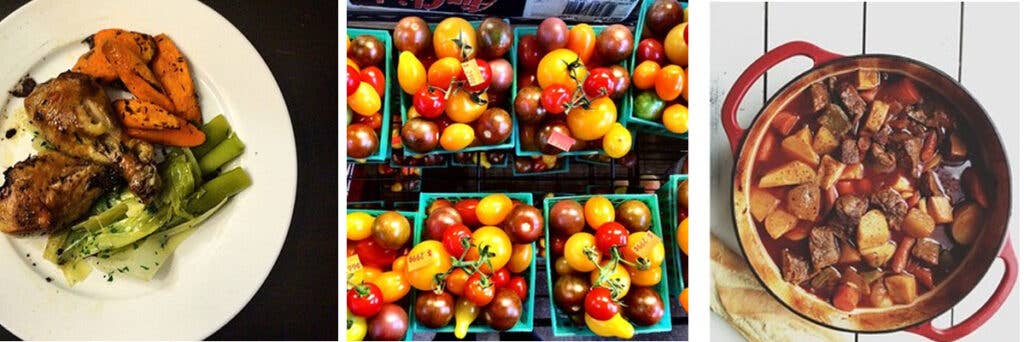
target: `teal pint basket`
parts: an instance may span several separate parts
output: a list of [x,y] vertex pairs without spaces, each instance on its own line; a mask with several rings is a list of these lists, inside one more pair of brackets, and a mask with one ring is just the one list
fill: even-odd
[[[561,309],[556,306],[553,298],[549,296],[549,301],[553,334],[558,337],[597,336],[584,325],[574,324],[568,316]],[[667,332],[672,330],[670,302],[669,295],[669,282],[664,280],[668,278],[666,274],[668,265],[662,264],[662,281],[652,288],[658,291],[664,305],[664,315],[660,321],[650,326],[635,326],[635,334],[641,334],[663,332]],[[618,195],[600,195],[606,198],[615,206],[629,200],[639,200],[650,208],[652,216],[652,224],[650,230],[658,236],[665,240],[662,230],[661,218],[659,208],[658,197],[651,194],[620,194]],[[593,196],[546,197],[543,202],[545,223],[549,222],[550,209],[557,202],[563,200],[570,200],[577,201],[582,205]],[[547,284],[549,289],[553,289],[554,280],[551,267],[547,267]],[[551,246],[551,232],[545,231],[546,246]],[[550,258],[554,255],[548,254],[548,265],[555,265]]]
[[[688,133],[679,134],[668,131],[662,123],[643,119],[634,116],[633,110],[620,112],[620,122],[628,128],[634,128],[639,131],[652,134],[679,139],[688,140]],[[634,47],[629,62],[629,71],[631,75],[636,66],[636,56],[637,48],[641,39],[645,21],[646,14],[650,6],[653,4],[654,0],[644,0],[638,13],[638,23],[634,32]],[[630,107],[633,107],[633,100],[636,94],[635,88],[631,85],[627,97],[630,103]],[[688,6],[688,2],[680,2],[685,10]]]
[[361,35],[369,35],[374,37],[381,41],[385,47],[385,64],[382,70],[385,74],[385,91],[382,98],[382,105],[381,109],[382,119],[382,124],[379,133],[379,146],[378,150],[367,158],[359,159],[348,157],[347,160],[359,163],[383,163],[390,159],[389,149],[390,145],[390,137],[391,103],[392,73],[394,69],[392,56],[393,44],[391,34],[385,30],[347,28],[347,35],[351,38]]
[[[522,314],[518,322],[507,332],[532,332],[534,328],[536,269],[537,258],[534,257],[527,270],[522,273],[528,283],[528,298],[523,301]],[[413,233],[413,242],[414,246],[422,241],[422,234],[424,222],[426,218],[426,211],[435,200],[446,199],[454,203],[459,200],[473,198],[480,199],[492,193],[420,193],[419,210],[420,217],[415,223]],[[446,326],[439,328],[430,328],[418,323],[411,306],[410,314],[411,330],[415,333],[425,333],[454,332],[454,320]],[[482,322],[482,318],[478,318],[468,329],[468,333],[477,333],[498,332]],[[505,193],[509,198],[520,201],[529,205],[533,205],[533,195],[529,193]],[[411,292],[411,302],[415,303],[418,290],[414,289]],[[537,244],[534,242],[534,250],[537,251]]]
[[566,173],[570,172],[570,161],[566,158],[563,157],[558,159],[556,166],[548,170],[537,172],[524,173],[518,172],[513,166],[513,173],[512,171],[514,177],[528,177],[546,175],[550,175]]
[[668,180],[657,192],[663,212],[663,219],[667,240],[665,243],[667,249],[672,263],[670,269],[670,277],[671,293],[674,295],[679,294],[683,288],[686,288],[683,271],[683,258],[682,253],[676,241],[676,229],[679,223],[678,216],[677,196],[679,184],[684,181],[688,181],[688,175],[680,174],[670,175]]

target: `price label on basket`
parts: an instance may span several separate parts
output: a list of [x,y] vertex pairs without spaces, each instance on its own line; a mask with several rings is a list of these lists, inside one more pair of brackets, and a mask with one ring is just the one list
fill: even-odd
[[637,243],[631,247],[632,251],[637,255],[650,255],[651,251],[662,242],[661,238],[652,232],[647,230],[646,234],[642,235]]
[[547,139],[546,143],[551,145],[563,151],[569,151],[576,142],[576,140],[571,137],[566,135],[559,132],[552,132],[548,139]]
[[363,273],[362,271],[363,267],[359,258],[358,255],[352,255],[347,258],[347,274],[352,276],[349,278],[349,283],[356,284],[360,284],[363,280]]
[[435,263],[440,256],[431,249],[426,249],[413,254],[408,254],[407,270],[405,271],[409,272],[417,270]]
[[469,60],[461,64],[463,71],[470,86],[476,86],[482,84],[484,81],[484,79],[475,60]]

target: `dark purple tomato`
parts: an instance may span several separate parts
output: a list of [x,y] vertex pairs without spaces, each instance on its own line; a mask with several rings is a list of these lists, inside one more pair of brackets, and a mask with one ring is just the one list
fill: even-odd
[[379,146],[379,140],[376,131],[366,124],[355,123],[348,126],[347,131],[347,152],[349,157],[356,158],[366,158],[376,152]]

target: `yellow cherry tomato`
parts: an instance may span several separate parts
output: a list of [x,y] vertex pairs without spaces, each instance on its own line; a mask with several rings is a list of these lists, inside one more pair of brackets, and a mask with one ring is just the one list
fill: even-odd
[[631,133],[623,126],[619,123],[614,123],[609,131],[604,136],[602,142],[602,146],[606,154],[612,158],[620,158],[626,155],[631,149],[633,141]]
[[358,114],[365,116],[371,116],[377,113],[381,108],[381,99],[372,85],[366,82],[361,82],[355,93],[351,94],[347,97],[347,103],[350,108]]
[[404,274],[406,270],[407,262],[407,257],[405,256],[401,256],[397,258],[396,258],[394,262],[392,264],[392,271],[399,272],[402,274]]
[[435,280],[435,275],[446,273],[451,266],[451,257],[441,242],[434,240],[426,240],[414,246],[407,256],[406,277],[407,281],[414,287],[419,290],[428,291],[435,289],[438,284]]
[[659,283],[662,278],[662,268],[659,266],[653,267],[646,270],[639,270],[630,266],[626,266],[629,273],[632,284],[638,286],[653,286]]
[[681,66],[688,66],[688,45],[684,36],[688,23],[685,22],[676,26],[666,35],[664,47],[666,51],[666,55],[669,61],[673,64]]
[[507,195],[501,194],[490,194],[481,199],[477,205],[475,211],[477,217],[482,224],[494,226],[504,222],[508,215],[512,210],[514,205],[512,201]]
[[564,257],[569,264],[571,268],[579,272],[590,272],[596,270],[596,265],[588,255],[588,253],[595,255],[593,260],[601,260],[601,254],[596,248],[596,240],[593,234],[583,232],[578,232],[569,237],[566,241],[564,249]]
[[400,54],[397,68],[398,72],[398,79],[400,86],[405,93],[412,95],[420,91],[426,84],[426,71],[423,65],[417,57],[412,53],[408,51],[404,51]]
[[627,238],[627,245],[621,249],[623,259],[632,263],[639,263],[641,258],[647,263],[652,266],[660,266],[664,261],[665,255],[665,251],[663,242],[655,236],[650,235],[648,231],[638,232],[630,234]]
[[347,65],[352,67],[357,71],[361,71],[361,69],[355,61],[350,58],[346,58],[346,63]]
[[634,336],[635,330],[632,324],[623,318],[621,312],[616,314],[611,319],[603,321],[598,320],[592,317],[588,314],[585,314],[585,322],[588,328],[598,336],[607,337],[615,337],[623,339],[630,339]]
[[633,86],[640,90],[645,90],[653,88],[655,85],[657,76],[661,69],[658,63],[653,61],[648,60],[641,63],[635,67],[633,74]]
[[588,199],[584,206],[585,212],[585,219],[587,223],[591,228],[596,229],[605,223],[615,221],[615,209],[611,202],[606,198],[602,196],[595,196]]
[[459,151],[469,146],[475,140],[475,132],[473,128],[463,123],[454,123],[445,128],[440,137],[440,143],[443,148],[448,151]]
[[[615,286],[621,285],[622,289],[614,299],[622,299],[628,292],[630,287],[631,281],[630,275],[627,269],[620,263],[616,263],[615,267],[611,275],[603,282],[597,282],[600,274],[600,269],[596,269],[591,272],[590,280],[593,285],[608,288],[606,289],[611,289]],[[610,260],[602,263],[602,267],[607,267]]]
[[449,118],[458,123],[470,123],[477,120],[486,110],[488,105],[488,96],[486,93],[472,94],[464,90],[458,89],[448,98],[445,112]]
[[363,265],[362,271],[363,275],[363,282],[371,282],[383,273],[381,269],[371,266]]
[[365,212],[354,212],[349,214],[346,216],[347,236],[347,240],[358,241],[368,238],[372,233],[372,228],[374,220],[374,217]]
[[382,298],[385,303],[393,303],[403,298],[409,292],[411,288],[405,274],[394,271],[389,271],[381,274],[371,281],[368,282],[375,284],[380,288],[382,294]]
[[577,89],[577,80],[581,83],[585,80],[588,75],[588,71],[578,55],[571,50],[563,48],[548,53],[542,58],[538,65],[537,72],[537,81],[541,88],[546,88],[551,85],[556,84],[562,85],[570,89]]
[[601,97],[591,102],[588,108],[580,107],[573,108],[567,115],[567,124],[573,137],[580,140],[589,141],[598,139],[602,137],[611,129],[617,118],[617,109],[615,103],[608,97]]
[[681,95],[683,91],[686,78],[684,70],[679,65],[669,65],[661,69],[661,70],[657,75],[655,81],[655,89],[658,96],[664,101],[673,101]]
[[529,268],[534,256],[533,243],[527,244],[513,244],[512,255],[508,265],[508,270],[513,273],[520,273]]
[[688,255],[688,218],[684,218],[679,224],[677,228],[676,235],[677,244],[684,254]]
[[347,331],[346,335],[348,341],[361,341],[365,338],[367,331],[367,325],[366,318],[355,315],[349,310],[347,310]]
[[[433,45],[437,58],[452,57],[461,60],[466,60],[474,58],[476,54],[477,40],[476,31],[470,23],[464,19],[456,17],[450,17],[443,20],[435,27],[433,37]],[[461,50],[459,44],[454,40],[460,40],[465,48]],[[463,55],[464,51],[466,55],[464,59]]]
[[420,115],[416,110],[414,106],[410,106],[407,112],[407,116],[406,120],[408,120],[414,118],[421,116]]
[[490,259],[490,267],[486,264],[479,269],[485,273],[489,274],[496,270],[506,266],[511,258],[512,250],[512,245],[508,236],[502,229],[492,226],[485,226],[476,230],[471,236],[471,241],[477,248],[471,248],[467,255],[467,260],[478,260],[480,257],[480,250],[487,248],[489,252],[495,254]]
[[674,104],[663,110],[662,121],[666,128],[671,132],[680,134],[688,132],[688,108],[681,104]]

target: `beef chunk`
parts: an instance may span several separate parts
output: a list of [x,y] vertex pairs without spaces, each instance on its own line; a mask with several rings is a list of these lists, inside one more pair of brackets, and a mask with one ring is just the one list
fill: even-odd
[[931,266],[937,266],[939,263],[939,258],[941,251],[941,247],[939,243],[931,238],[921,238],[916,240],[915,244],[911,251],[912,255],[919,260]]
[[893,153],[889,152],[880,144],[875,143],[870,146],[868,155],[869,155],[870,166],[875,170],[882,173],[887,173],[895,170],[897,163],[896,157]]
[[883,145],[887,144],[889,140],[890,136],[893,132],[893,129],[888,125],[883,125],[878,131],[872,135],[872,141],[876,142]]
[[929,119],[925,123],[928,127],[937,128],[943,128],[947,130],[951,130],[955,128],[955,122],[951,115],[948,114],[944,108],[936,106],[938,107],[934,108]]
[[811,85],[809,89],[812,108],[814,112],[818,112],[825,108],[829,103],[829,94],[827,89],[825,85],[821,82],[816,82]]
[[885,213],[890,227],[895,227],[898,229],[901,225],[902,221],[907,214],[909,208],[907,204],[899,193],[895,190],[891,188],[887,188],[873,194],[871,198],[871,204],[880,207]]
[[919,178],[923,168],[920,158],[920,156],[923,143],[923,138],[916,137],[905,141],[897,146],[896,151],[896,155],[900,166],[910,171],[910,175],[914,178]]
[[833,229],[829,227],[814,227],[809,234],[809,248],[811,256],[811,260],[815,270],[818,270],[833,265],[839,260],[840,252],[839,246]]
[[836,137],[845,135],[853,126],[841,108],[835,104],[829,103],[824,109],[818,120],[820,124],[830,130]]
[[782,271],[784,280],[795,284],[799,284],[806,280],[809,277],[811,264],[808,261],[790,252],[789,249],[783,249],[782,254]]
[[850,84],[845,84],[841,89],[839,96],[840,101],[852,120],[856,122],[862,117],[866,110],[867,105],[854,86]]
[[830,266],[817,272],[810,281],[810,287],[817,292],[831,292],[839,283],[841,279],[841,274],[835,267]]
[[841,143],[840,150],[840,161],[846,164],[855,164],[861,162],[861,157],[860,152],[858,148],[856,140],[852,139],[846,139]]
[[927,123],[929,118],[927,114],[925,114],[924,110],[915,106],[913,107],[907,107],[906,112],[907,116],[912,120],[918,123],[922,124]]
[[928,171],[923,173],[922,177],[920,179],[921,186],[920,187],[923,191],[923,195],[928,196],[946,196],[946,193],[938,175],[935,171]]
[[846,194],[839,197],[834,204],[834,213],[837,223],[844,227],[856,227],[862,217],[866,212],[868,208],[868,202],[863,198],[853,195]]

